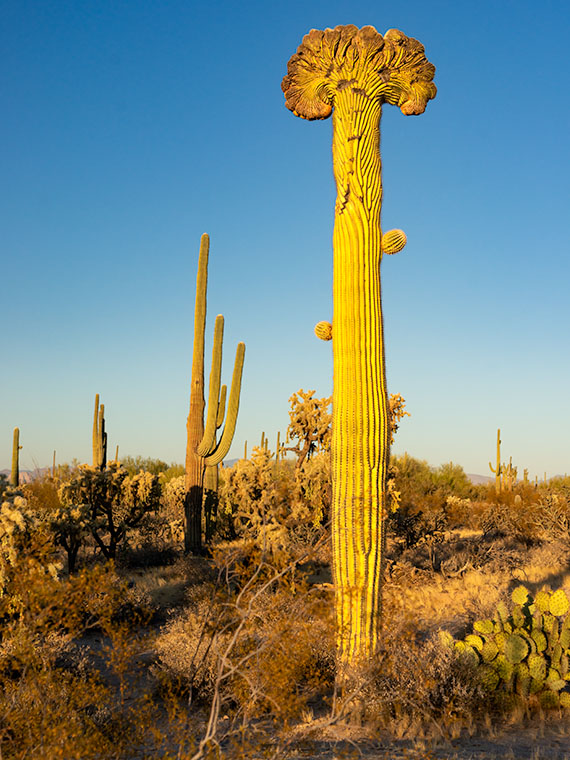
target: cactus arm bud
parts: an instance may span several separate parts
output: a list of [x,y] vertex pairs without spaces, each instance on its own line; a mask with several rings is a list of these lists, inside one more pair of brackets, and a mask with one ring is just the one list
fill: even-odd
[[330,341],[332,338],[332,323],[325,321],[320,321],[315,325],[314,332],[316,336],[320,339],[324,341]]
[[404,232],[399,229],[394,229],[389,231],[388,231],[382,235],[381,242],[382,253],[392,255],[402,251],[407,242],[407,238]]

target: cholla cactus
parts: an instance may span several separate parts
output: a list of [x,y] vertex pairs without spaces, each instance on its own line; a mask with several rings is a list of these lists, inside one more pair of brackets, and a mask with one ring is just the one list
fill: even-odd
[[125,538],[129,529],[138,525],[146,513],[158,507],[160,498],[160,488],[158,476],[145,472],[141,472],[134,476],[128,478],[127,471],[115,462],[110,462],[106,468],[102,470],[97,467],[82,464],[74,477],[59,488],[58,493],[63,505],[74,507],[84,507],[88,509],[91,521],[90,526],[94,538],[105,557],[114,559],[118,547]]
[[483,686],[490,692],[498,690],[525,698],[534,697],[544,708],[557,707],[570,707],[570,606],[566,592],[562,589],[552,592],[545,590],[539,591],[534,598],[525,586],[519,586],[512,593],[512,606],[510,611],[504,603],[499,604],[494,618],[475,622],[472,633],[463,640],[454,642],[448,634],[442,635],[457,651],[470,658],[479,670]]
[[232,517],[237,535],[255,542],[260,550],[269,552],[275,556],[284,549],[288,542],[287,520],[291,510],[287,490],[280,481],[279,475],[272,460],[272,453],[263,447],[254,447],[249,460],[240,460],[231,468],[224,471],[224,478],[220,491],[221,508],[227,515]]
[[68,573],[73,573],[76,568],[76,562],[79,550],[94,528],[91,508],[86,504],[75,506],[67,504],[47,513],[47,522],[56,543],[63,547],[67,554],[68,564]]
[[285,450],[294,452],[297,456],[297,468],[301,468],[305,460],[319,451],[324,451],[330,448],[332,414],[328,411],[332,401],[332,397],[314,399],[315,390],[305,391],[301,389],[290,397],[289,401],[291,408],[289,413],[290,421],[287,431],[288,440],[298,440],[296,445],[285,448]]
[[16,492],[6,493],[0,508],[0,616],[19,614],[25,606],[20,596],[10,587],[20,571],[21,563],[25,562],[26,570],[41,578],[48,576],[58,578],[59,565],[54,561],[52,548],[44,535],[39,541],[35,540],[40,532],[41,525],[35,516],[29,512],[26,500]]
[[333,117],[333,167],[337,189],[333,243],[333,310],[332,331],[334,384],[333,393],[332,469],[333,496],[332,517],[333,564],[340,662],[345,665],[370,657],[376,650],[380,626],[387,473],[389,458],[389,411],[384,354],[380,272],[381,256],[390,249],[390,238],[383,240],[381,225],[382,188],[379,127],[383,104],[397,105],[405,115],[421,114],[436,92],[433,65],[427,61],[422,44],[393,28],[383,36],[372,27],[348,25],[324,30],[311,30],[290,60],[282,84],[287,107],[296,115],[309,120]]
[[185,475],[173,478],[163,485],[161,498],[162,510],[167,520],[171,536],[175,543],[184,536],[184,523],[182,516],[184,513],[185,491]]
[[390,423],[390,445],[394,444],[394,436],[398,429],[400,420],[405,416],[411,416],[409,412],[405,411],[405,400],[401,394],[397,393],[398,394],[390,394],[389,401]]

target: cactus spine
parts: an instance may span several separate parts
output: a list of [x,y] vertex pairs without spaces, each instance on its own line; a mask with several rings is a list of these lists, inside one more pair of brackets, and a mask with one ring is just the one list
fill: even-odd
[[11,477],[10,481],[12,486],[16,488],[19,486],[19,452],[22,447],[19,444],[19,428],[15,427],[13,433],[13,447],[12,456]]
[[93,466],[102,470],[105,469],[107,460],[107,434],[105,428],[104,410],[105,408],[103,404],[99,404],[99,394],[96,394],[95,401],[93,427]]
[[497,430],[497,443],[496,466],[494,469],[490,461],[489,465],[491,472],[495,473],[495,487],[496,493],[500,493],[501,489],[501,470],[500,447],[501,443],[500,434],[500,429]]
[[185,471],[185,551],[200,552],[202,544],[202,508],[204,492],[205,468],[217,466],[227,454],[234,434],[238,410],[245,349],[245,344],[240,342],[237,348],[224,428],[219,440],[216,439],[220,411],[222,404],[222,392],[220,386],[224,319],[220,314],[216,318],[206,423],[204,419],[205,400],[204,393],[204,341],[207,300],[207,283],[209,248],[209,236],[205,233],[201,238],[196,289],[194,335],[189,414],[187,420],[187,439]]
[[294,114],[310,119],[333,117],[333,167],[337,190],[333,243],[333,301],[332,342],[333,346],[332,511],[333,570],[340,665],[353,665],[372,656],[377,648],[381,617],[381,582],[383,570],[384,522],[390,427],[384,351],[380,269],[383,241],[380,223],[382,199],[381,161],[379,148],[382,105],[386,102],[399,106],[404,114],[420,114],[436,92],[432,81],[435,68],[425,59],[423,45],[394,29],[382,36],[372,27],[357,28],[351,24],[321,31],[312,29],[289,62],[287,75],[282,84],[287,106]]

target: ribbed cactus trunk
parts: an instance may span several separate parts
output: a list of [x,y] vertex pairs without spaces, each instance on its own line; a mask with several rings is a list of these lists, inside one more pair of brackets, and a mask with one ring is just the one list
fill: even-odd
[[332,528],[333,560],[340,659],[346,663],[368,657],[375,650],[380,626],[384,497],[389,453],[389,412],[385,369],[380,275],[381,243],[380,217],[382,194],[379,131],[382,104],[368,94],[347,89],[336,93],[333,117],[333,164],[337,193],[333,246],[334,250],[333,286],[333,363],[334,373],[332,451]]
[[318,337],[328,341],[332,334],[334,375],[332,453],[333,502],[332,507],[333,559],[340,663],[347,675],[354,666],[368,659],[377,649],[380,619],[383,543],[383,517],[390,434],[389,409],[386,384],[379,266],[382,252],[395,253],[405,246],[405,235],[395,229],[384,242],[380,226],[382,192],[379,141],[382,102],[398,106],[404,115],[420,114],[435,95],[434,66],[427,61],[422,44],[392,28],[383,37],[371,26],[346,25],[324,30],[311,29],[289,61],[282,85],[287,107],[295,114],[310,120],[333,117],[333,165],[337,191],[334,235],[333,324],[319,323],[315,330]]
[[196,453],[204,434],[204,410],[205,406],[204,385],[204,355],[207,296],[207,284],[209,245],[209,236],[204,234],[201,238],[196,289],[193,350],[189,415],[187,419],[187,441],[185,467],[185,551],[197,552],[201,551],[201,522],[203,493],[204,459]]
[[12,456],[11,477],[10,481],[12,486],[16,488],[19,486],[19,450],[22,448],[19,444],[19,429],[17,426],[13,432],[13,449]]

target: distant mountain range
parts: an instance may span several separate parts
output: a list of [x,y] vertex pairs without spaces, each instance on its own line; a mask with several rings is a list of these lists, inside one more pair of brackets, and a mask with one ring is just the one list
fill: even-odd
[[[47,470],[52,468],[42,468],[37,470],[31,471],[24,471],[20,470],[19,474],[20,480],[20,484],[27,483],[31,481],[36,474],[44,474]],[[5,469],[0,471],[0,475],[5,475],[8,480],[10,480],[11,474],[11,469]]]
[[494,477],[485,476],[471,473],[466,473],[466,475],[474,485],[479,485],[494,482]]

